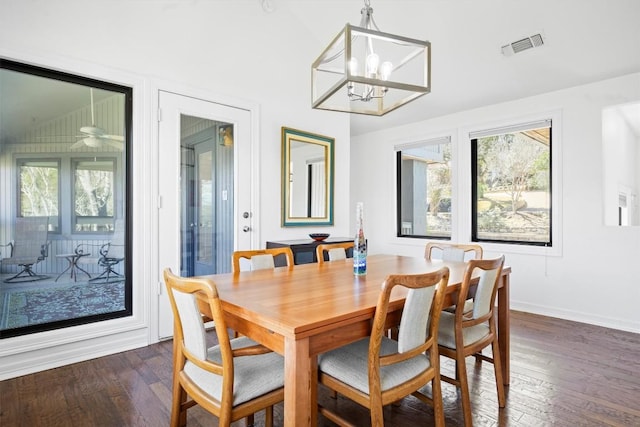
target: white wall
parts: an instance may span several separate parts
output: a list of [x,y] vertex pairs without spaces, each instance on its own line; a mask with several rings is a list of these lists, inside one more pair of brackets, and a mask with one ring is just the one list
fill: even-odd
[[[640,292],[637,265],[640,260],[640,227],[608,227],[603,225],[602,109],[640,99],[640,73],[502,104],[489,106],[352,138],[351,169],[351,206],[357,201],[365,202],[366,228],[370,253],[382,252],[421,256],[425,242],[418,239],[400,239],[395,237],[395,196],[394,145],[444,134],[458,136],[455,147],[462,158],[468,157],[469,143],[463,136],[464,129],[498,121],[509,121],[553,110],[561,112],[561,134],[552,144],[561,144],[561,184],[562,200],[561,235],[561,253],[555,256],[526,254],[521,247],[508,247],[484,244],[487,256],[497,255],[498,251],[506,254],[506,263],[512,267],[511,302],[513,309],[543,314],[620,329],[640,332],[640,312],[637,308]],[[461,200],[470,200],[470,186],[458,181]],[[467,241],[471,238],[468,234],[457,238]]]
[[628,195],[627,206],[629,225],[640,225],[637,209],[637,199],[640,177],[638,154],[640,145],[640,139],[635,134],[623,115],[620,106],[614,106],[603,110],[602,119],[603,123],[602,136],[603,141],[604,193],[604,220],[606,225],[618,225],[618,217],[619,194],[623,192]]
[[[155,178],[153,160],[157,158],[155,90],[188,87],[191,93],[201,90],[208,100],[256,106],[258,143],[261,155],[255,182],[259,190],[257,232],[262,246],[266,240],[305,238],[309,232],[319,231],[317,227],[283,229],[280,225],[281,178],[280,173],[281,127],[286,126],[335,138],[335,226],[321,229],[334,235],[346,235],[349,229],[348,188],[349,171],[349,115],[311,110],[310,105],[310,64],[323,46],[285,10],[272,14],[265,13],[257,1],[220,1],[192,2],[81,0],[46,2],[31,0],[0,0],[0,57],[134,86],[134,238],[134,318],[90,325],[2,340],[0,352],[0,379],[19,375],[148,344],[156,339],[151,324],[159,277],[153,262],[158,251],[153,246],[157,212],[151,192]],[[287,28],[284,32],[273,28]]]
[[[300,229],[281,229],[280,224],[280,128],[286,126],[333,137],[336,141],[336,183],[346,182],[348,178],[349,142],[349,115],[310,109],[310,65],[326,41],[315,40],[285,7],[272,14],[265,13],[257,1],[158,2],[152,1],[64,0],[53,2],[41,2],[30,0],[2,0],[0,19],[0,47],[5,47],[19,54],[25,51],[38,54],[79,59],[99,68],[103,66],[134,72],[152,84],[157,81],[172,82],[258,103],[260,108],[261,187],[268,189],[261,198],[262,217],[259,231],[263,242],[272,239],[305,237],[310,230]],[[322,230],[334,234],[343,234],[349,230],[347,215],[348,187],[337,185],[336,190],[335,227]],[[273,31],[284,27],[287,31]]]

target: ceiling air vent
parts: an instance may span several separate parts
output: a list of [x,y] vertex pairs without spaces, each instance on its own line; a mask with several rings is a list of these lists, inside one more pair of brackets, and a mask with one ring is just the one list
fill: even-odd
[[540,47],[545,43],[541,34],[536,34],[531,36],[530,36],[503,46],[502,47],[502,51],[503,55],[508,56],[536,47]]

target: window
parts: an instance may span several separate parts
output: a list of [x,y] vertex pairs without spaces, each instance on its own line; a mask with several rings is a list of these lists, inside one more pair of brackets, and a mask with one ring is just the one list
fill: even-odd
[[471,133],[472,203],[472,240],[480,242],[499,242],[545,246],[551,246],[552,241],[551,224],[551,120],[543,121],[487,131]]
[[115,159],[90,158],[85,160],[77,160],[73,161],[74,181],[74,232],[103,232],[112,230],[114,222],[114,181]]
[[23,217],[45,216],[49,217],[49,232],[59,232],[59,175],[60,165],[58,160],[33,160],[22,160],[18,162],[18,188],[19,194],[18,199],[19,205],[18,216]]
[[450,167],[451,153],[451,145],[450,138],[446,137],[404,147],[397,151],[397,195],[398,199],[397,208],[397,236],[404,237],[450,238],[452,221],[451,200],[451,171]]
[[[18,228],[15,217],[49,217],[49,226],[45,250],[35,263],[28,265],[28,274],[22,274],[27,269],[15,260],[0,262],[0,282],[29,283],[11,287],[0,300],[0,339],[131,316],[133,308],[132,289],[131,221],[132,213],[132,129],[133,89],[129,87],[12,61],[0,58],[0,110],[3,116],[0,131],[0,177],[0,237],[15,238]],[[22,238],[26,246],[43,245],[28,235]],[[3,249],[2,259],[8,257]]]

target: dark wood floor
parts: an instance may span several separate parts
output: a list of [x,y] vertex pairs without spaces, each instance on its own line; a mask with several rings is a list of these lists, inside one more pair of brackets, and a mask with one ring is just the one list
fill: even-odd
[[[640,426],[640,335],[513,311],[512,316],[511,384],[507,389],[507,406],[502,410],[498,409],[492,368],[490,364],[476,365],[472,359],[468,359],[475,426]],[[24,426],[165,426],[169,424],[171,390],[171,342],[164,342],[143,348],[0,382],[0,427]],[[385,420],[389,426],[433,425],[432,410],[414,398],[407,398],[399,405],[385,408]],[[337,408],[360,425],[368,425],[368,412],[341,397],[334,401],[322,389],[318,396],[323,404]],[[443,383],[446,422],[448,426],[462,426],[460,400],[453,386]],[[188,426],[217,426],[217,420],[197,407],[190,409]],[[276,424],[282,425],[282,408],[281,404],[276,409]],[[443,359],[443,369],[451,370],[452,364]],[[262,425],[262,414],[256,416],[257,425]],[[320,418],[319,426],[332,424]]]

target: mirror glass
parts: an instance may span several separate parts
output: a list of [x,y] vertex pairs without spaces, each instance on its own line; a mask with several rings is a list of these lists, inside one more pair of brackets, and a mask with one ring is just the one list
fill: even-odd
[[637,167],[640,156],[640,102],[607,107],[603,110],[602,117],[603,160],[604,184],[604,219],[605,225],[616,226],[640,226],[640,213],[638,197],[640,186],[640,172]]
[[283,127],[282,132],[282,226],[333,225],[333,138]]

